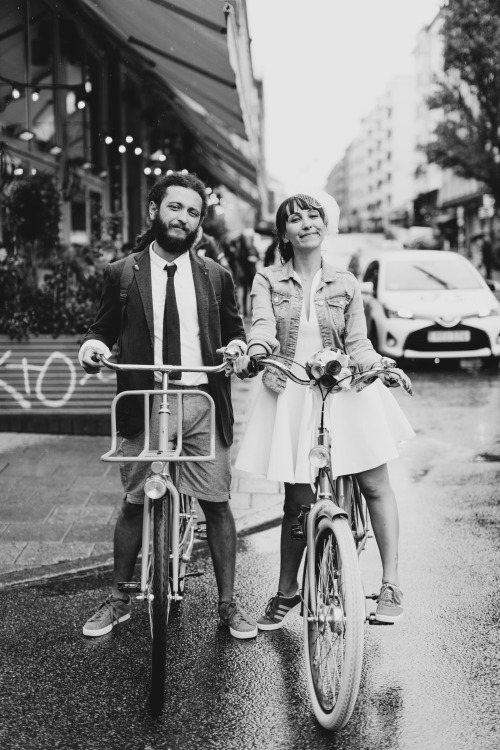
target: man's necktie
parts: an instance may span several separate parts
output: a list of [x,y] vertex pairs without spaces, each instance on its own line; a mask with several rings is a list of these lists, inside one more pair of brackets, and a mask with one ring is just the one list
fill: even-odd
[[[175,264],[165,266],[168,275],[166,287],[166,295],[164,311],[163,332],[163,364],[181,365],[181,355],[180,324],[174,284],[174,275],[177,269]],[[178,380],[183,374],[174,372],[170,374],[170,378]]]

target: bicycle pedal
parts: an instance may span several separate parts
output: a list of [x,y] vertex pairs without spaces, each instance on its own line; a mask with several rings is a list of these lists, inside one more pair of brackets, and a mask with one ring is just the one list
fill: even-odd
[[184,578],[195,577],[199,577],[204,575],[204,571],[200,570],[196,570],[198,571],[188,572],[190,573],[185,573]]
[[291,539],[293,540],[300,541],[304,541],[306,540],[306,536],[303,528],[301,524],[298,524],[291,527]]
[[198,537],[200,539],[207,539],[207,530],[206,523],[204,522],[198,522],[195,527],[194,532]]
[[118,590],[122,591],[133,592],[141,592],[141,587],[140,582],[119,582],[117,586]]
[[379,596],[379,594],[377,593],[376,593],[369,595],[365,595],[365,597],[366,599],[377,600]]

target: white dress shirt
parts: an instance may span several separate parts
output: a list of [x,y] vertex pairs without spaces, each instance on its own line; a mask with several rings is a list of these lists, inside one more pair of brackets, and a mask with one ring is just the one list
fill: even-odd
[[[177,270],[173,277],[180,323],[181,361],[183,366],[203,367],[200,340],[200,332],[195,289],[189,252],[187,251],[174,260]],[[163,321],[167,280],[166,261],[154,251],[152,242],[149,250],[151,263],[151,276],[154,322],[154,362],[160,366],[163,362]],[[198,385],[209,382],[206,373],[183,372],[181,380],[177,381],[184,385]],[[161,373],[155,373],[155,377],[161,382]]]

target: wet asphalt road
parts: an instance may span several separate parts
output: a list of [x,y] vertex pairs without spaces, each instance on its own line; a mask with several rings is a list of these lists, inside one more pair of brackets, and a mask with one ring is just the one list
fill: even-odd
[[[207,574],[189,581],[188,597],[172,620],[169,649],[170,679],[164,715],[156,721],[148,714],[147,701],[149,649],[147,615],[137,603],[132,620],[101,640],[81,637],[81,623],[107,593],[108,576],[98,575],[0,593],[0,746],[6,750],[47,750],[54,748],[92,750],[187,750],[203,747],[225,750],[318,748],[420,750],[487,750],[499,747],[499,574],[500,383],[498,375],[470,369],[434,371],[422,367],[412,373],[417,397],[397,396],[416,430],[417,438],[404,446],[401,459],[390,467],[401,513],[401,567],[407,617],[395,627],[366,626],[364,675],[356,709],[349,725],[336,736],[319,728],[310,709],[303,671],[301,621],[298,617],[285,629],[248,642],[235,642],[218,626],[215,614],[216,591],[205,549],[193,565]],[[278,529],[273,529],[240,540],[237,588],[247,610],[258,614],[274,589],[277,564]],[[380,568],[373,542],[363,556],[363,579],[368,593],[380,586]]]

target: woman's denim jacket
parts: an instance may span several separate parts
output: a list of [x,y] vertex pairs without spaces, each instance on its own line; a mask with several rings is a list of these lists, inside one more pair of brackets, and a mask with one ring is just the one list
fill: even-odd
[[[367,370],[381,359],[368,339],[361,293],[356,279],[350,272],[339,270],[323,262],[320,283],[314,295],[314,302],[320,329],[323,346],[327,348],[339,349],[350,355],[353,363],[362,371]],[[252,289],[252,325],[248,340],[250,354],[252,345],[260,344],[270,353],[279,353],[292,360],[295,354],[303,299],[303,289],[295,278],[291,259],[286,264],[267,267],[256,273]],[[263,383],[278,394],[286,388],[287,378],[272,368],[266,368],[263,374]]]

